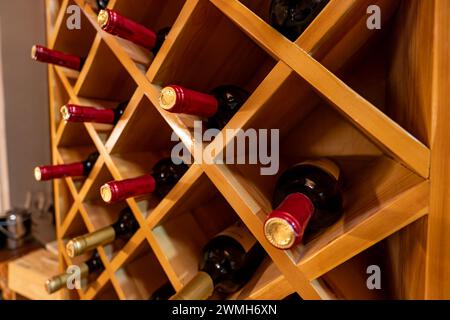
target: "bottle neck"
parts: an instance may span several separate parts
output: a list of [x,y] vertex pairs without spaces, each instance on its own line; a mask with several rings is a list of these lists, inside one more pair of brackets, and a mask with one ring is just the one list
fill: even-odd
[[81,70],[83,65],[84,61],[81,57],[54,50],[49,49],[40,45],[36,45],[32,47],[31,55],[34,60],[47,63],[53,64],[72,69],[79,71]]
[[[72,274],[66,272],[53,277],[47,280],[45,284],[46,291],[50,294],[52,294],[63,288],[67,287],[67,284]],[[79,265],[80,271],[80,278],[82,279],[86,279],[90,272],[91,272],[88,267],[86,263],[82,263]]]
[[58,165],[40,166],[35,168],[34,173],[36,181],[44,181],[61,178],[66,176],[73,177],[79,177],[85,175],[85,167],[83,162],[77,162],[77,163]]
[[213,281],[210,276],[206,272],[201,271],[196,274],[196,276],[178,292],[169,299],[172,300],[205,300],[209,298],[214,292],[214,285]]
[[299,193],[292,193],[287,196],[276,209],[269,214],[265,222],[264,227],[265,236],[271,244],[280,249],[288,249],[301,242],[305,230],[314,212],[314,206],[311,200],[306,195]]
[[155,57],[164,42],[171,29],[171,27],[165,27],[167,28],[160,29],[156,34],[157,39],[156,40],[155,46],[154,46],[151,51]]
[[219,105],[217,99],[213,96],[181,87],[181,86],[172,85],[166,87],[161,90],[159,102],[160,107],[170,112],[195,115],[207,118],[211,117],[218,112]]
[[101,196],[104,201],[108,203],[111,203],[126,199],[127,198],[134,197],[145,194],[151,193],[155,190],[156,186],[156,182],[154,178],[151,174],[147,174],[139,177],[119,181],[115,181],[109,182],[103,185],[100,190]]
[[125,17],[120,15],[116,12],[109,9],[104,9],[106,10],[101,10],[98,16],[98,22],[101,28],[105,31],[109,33],[120,37],[135,43],[150,50],[154,48],[157,42],[157,37],[156,33],[140,24],[137,23]]
[[116,239],[116,234],[115,229],[111,226],[109,226],[88,234],[72,239],[68,242],[66,246],[66,251],[69,257],[73,258],[82,254],[86,252],[94,250],[96,247],[104,245],[112,242]]
[[90,259],[85,262],[85,266],[86,265],[88,269],[88,273],[90,274],[95,272],[104,270],[104,266],[98,253],[95,253]]
[[68,104],[61,107],[61,111],[62,117],[65,121],[72,122],[89,122],[109,124],[115,124],[116,120],[116,117],[114,109],[100,109],[92,107],[88,107],[71,104]]

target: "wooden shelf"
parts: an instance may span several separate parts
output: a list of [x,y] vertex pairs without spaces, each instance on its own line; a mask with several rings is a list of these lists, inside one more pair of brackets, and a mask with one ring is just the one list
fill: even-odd
[[[435,225],[444,218],[435,218],[427,236],[427,220],[439,207],[430,206],[430,160],[434,150],[443,146],[433,146],[432,114],[444,100],[437,100],[437,63],[445,50],[433,42],[433,30],[444,30],[437,16],[440,0],[332,0],[295,42],[289,41],[266,22],[270,0],[257,1],[239,0],[110,0],[110,8],[155,30],[173,26],[157,56],[135,45],[104,32],[97,26],[95,10],[84,0],[47,0],[47,42],[49,47],[86,57],[84,67],[78,74],[59,67],[48,66],[53,163],[67,163],[83,159],[96,149],[100,156],[89,176],[81,181],[68,178],[54,182],[57,230],[60,252],[60,269],[85,258],[70,259],[63,250],[66,239],[77,234],[96,230],[115,221],[120,210],[129,205],[141,227],[128,242],[97,248],[106,269],[85,288],[65,294],[70,299],[147,299],[156,288],[169,280],[177,291],[192,278],[197,269],[202,246],[217,232],[234,221],[242,220],[268,253],[268,257],[250,282],[229,299],[281,299],[295,291],[304,299],[343,299],[424,298],[426,289],[428,297],[443,298],[449,292],[434,281],[431,289],[423,267],[415,274],[406,264],[412,260],[424,267],[426,262],[443,271],[448,265],[427,260],[427,251],[423,247],[430,235],[436,240],[443,236]],[[158,158],[169,155],[176,142],[171,139],[174,133],[189,151],[194,144],[192,123],[196,118],[168,113],[157,107],[160,87],[169,84],[177,84],[205,92],[228,82],[247,89],[251,96],[224,129],[280,129],[280,170],[309,157],[330,157],[339,164],[345,177],[345,213],[341,220],[327,230],[292,250],[280,251],[271,246],[263,235],[263,220],[271,210],[271,199],[276,176],[261,176],[259,165],[231,165],[202,163],[192,155],[195,162],[164,200],[149,196],[128,200],[116,205],[106,205],[99,200],[99,186],[113,179],[125,179],[147,173]],[[66,103],[111,107],[122,101],[128,101],[127,110],[115,126],[66,123],[60,119],[59,108]],[[390,292],[369,293],[363,287],[365,268],[374,259],[389,262],[386,268],[393,283]],[[74,3],[82,9],[82,30],[70,31],[65,27],[66,8]],[[371,30],[366,27],[367,7],[374,4],[381,6],[383,29]],[[218,151],[226,151],[236,134],[221,143],[216,140],[210,143]],[[357,275],[350,280],[345,272]]]

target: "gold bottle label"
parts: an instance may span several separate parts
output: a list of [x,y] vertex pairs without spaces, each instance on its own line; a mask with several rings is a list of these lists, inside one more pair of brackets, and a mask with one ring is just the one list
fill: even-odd
[[115,233],[114,228],[110,226],[96,231],[92,233],[77,237],[69,241],[66,246],[66,251],[69,257],[73,258],[82,254],[86,252],[94,249],[99,246],[107,244],[113,242],[115,239]]
[[214,292],[214,284],[212,279],[207,273],[200,271],[195,275],[193,279],[189,282],[178,292],[169,299],[171,300],[205,300],[209,298]]
[[[67,283],[71,274],[67,272],[66,272],[48,279],[45,284],[46,291],[50,294],[52,294],[63,288],[67,287]],[[88,267],[85,263],[81,263],[79,266],[80,270],[80,276],[82,280],[87,279],[89,273],[89,269]]]

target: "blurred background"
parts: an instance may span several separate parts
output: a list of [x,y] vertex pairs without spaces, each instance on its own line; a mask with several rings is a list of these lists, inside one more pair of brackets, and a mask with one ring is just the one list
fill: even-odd
[[6,211],[14,207],[23,207],[27,199],[29,192],[35,195],[43,192],[48,199],[51,193],[51,184],[36,183],[33,174],[33,168],[39,163],[48,163],[50,159],[50,147],[48,114],[47,69],[45,65],[37,64],[30,58],[30,49],[34,43],[45,43],[45,18],[44,1],[26,0],[0,0],[0,148],[0,216],[4,216]]

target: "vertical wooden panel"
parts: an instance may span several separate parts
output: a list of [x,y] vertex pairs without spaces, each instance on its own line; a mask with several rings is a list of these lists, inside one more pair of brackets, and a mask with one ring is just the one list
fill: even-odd
[[429,147],[431,128],[431,106],[432,80],[432,63],[433,37],[429,36],[433,33],[434,1],[409,0],[402,2],[398,10],[392,35],[391,43],[393,48],[390,59],[390,72],[387,82],[387,114],[403,127]]
[[426,299],[450,299],[450,214],[450,131],[449,127],[450,117],[450,72],[450,57],[449,53],[450,33],[450,19],[448,18],[450,10],[450,2],[446,0],[436,0],[435,14],[434,51],[435,64],[433,69],[434,73],[433,80],[433,126],[431,146],[432,151],[431,172],[431,191],[428,233],[428,244],[426,274]]

